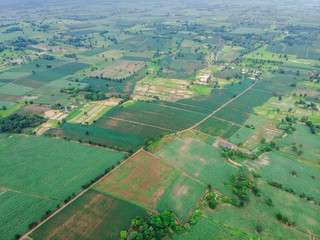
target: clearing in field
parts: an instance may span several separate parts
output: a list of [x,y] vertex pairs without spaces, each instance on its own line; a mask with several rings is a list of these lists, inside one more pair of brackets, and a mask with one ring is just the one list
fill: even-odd
[[109,110],[119,102],[113,102],[106,100],[108,101],[94,102],[86,103],[84,106],[79,109],[75,110],[74,117],[70,118],[69,122],[72,123],[79,123],[86,124],[90,125],[91,124],[102,116]]
[[62,240],[67,239],[71,240],[84,239],[94,239],[98,240],[111,239],[119,239],[120,231],[127,229],[131,223],[131,219],[138,215],[143,216],[147,216],[147,212],[143,209],[127,202],[91,189],[85,193],[55,216],[48,221],[31,234],[30,237],[35,240],[47,240],[51,239]]
[[168,188],[175,180],[179,176],[180,172],[145,151],[140,151],[133,157],[115,171],[111,173],[101,181],[94,187],[95,190],[108,193],[130,201],[145,208],[150,210],[154,208],[161,196],[165,193]]
[[52,120],[58,120],[60,121],[68,116],[68,114],[60,111],[61,110],[49,110],[44,113],[44,117],[49,119]]
[[171,210],[177,215],[181,222],[185,222],[189,214],[191,209],[195,207],[200,200],[207,188],[207,186],[183,174],[181,174],[177,180],[173,183],[159,201],[156,206],[156,210],[160,212],[168,210]]
[[[283,131],[283,130],[277,128],[277,122],[272,120],[266,120],[263,125],[259,128],[256,128],[254,134],[245,141],[244,142],[243,147],[247,148],[248,149],[253,149],[261,142],[262,138],[265,138],[267,142],[268,142],[272,141],[275,137],[280,135]],[[256,115],[252,115],[250,116],[254,116]],[[233,134],[232,138],[234,136]]]
[[[261,106],[254,108],[254,111],[261,116],[270,119],[280,121],[288,115],[290,116],[293,115],[299,119],[303,116],[307,116],[309,120],[316,124],[320,124],[320,112],[310,109],[312,108],[307,108],[302,104],[295,104],[300,101],[311,104],[305,99],[299,96],[295,97],[291,95],[287,95],[283,97],[280,101],[278,97],[273,97],[269,99],[266,103]],[[314,103],[319,110],[320,108],[320,103]]]
[[252,137],[252,136],[256,131],[258,129],[263,126],[266,120],[267,119],[252,114],[249,118],[245,123],[244,126],[239,129],[236,133],[232,135],[229,139],[230,142],[235,144],[246,143],[247,140]]
[[99,77],[115,79],[123,79],[128,77],[136,72],[142,68],[146,64],[142,61],[137,61],[119,60],[101,70],[97,70],[90,73],[88,76],[95,77]]
[[197,140],[188,138],[184,140],[176,139],[168,145],[160,150],[157,155],[191,176],[200,180],[206,184],[211,184],[212,187],[218,190],[224,182],[228,180],[231,174],[237,172],[237,168],[234,167],[225,162],[221,155],[221,150],[217,148],[211,146],[205,143],[200,142]]
[[148,76],[136,83],[134,91],[133,99],[152,99],[156,98],[157,99],[171,101],[176,101],[185,98],[189,98],[193,96],[193,91],[189,90],[190,83],[189,81],[177,79],[165,78],[161,78],[154,76]]

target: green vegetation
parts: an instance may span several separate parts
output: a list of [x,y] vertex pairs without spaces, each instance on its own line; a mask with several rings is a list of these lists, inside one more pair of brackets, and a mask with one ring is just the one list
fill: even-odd
[[0,47],[0,239],[15,239],[51,215],[55,209],[67,205],[51,219],[24,238],[37,239],[126,239],[134,240],[151,239],[319,239],[319,230],[320,112],[320,44],[319,7],[315,0],[307,3],[282,1],[189,1],[118,1],[111,4],[104,1],[54,2],[36,0],[23,2],[14,0],[1,3]]
[[226,163],[223,159],[221,155],[221,150],[219,149],[193,139],[188,140],[188,142],[178,139],[176,139],[168,145],[160,150],[157,154],[158,156],[174,165],[174,166],[190,175],[195,178],[200,180],[206,184],[210,184],[214,189],[219,189],[223,183],[228,180],[231,174],[237,172],[237,168],[234,167]]
[[17,115],[19,114],[14,114],[10,116],[5,118],[0,119],[0,133],[22,133],[22,131],[26,128],[34,128],[42,123],[44,123],[46,120],[42,117],[35,114],[27,116]]
[[57,200],[53,200],[49,199],[16,192],[8,190],[5,190],[5,192],[0,192],[0,203],[1,201],[0,210],[0,221],[2,226],[0,232],[1,236],[8,236],[9,239],[13,239],[17,235],[21,235],[28,230],[31,223],[36,223],[43,219],[43,215],[45,215],[46,211],[51,211],[56,209],[57,205],[61,205],[61,202]]
[[[71,142],[65,142],[61,140],[43,137],[29,136],[16,136],[0,141],[1,160],[3,172],[0,178],[0,185],[6,188],[61,200],[67,199],[68,197],[81,191],[81,186],[88,183],[101,174],[107,169],[117,165],[124,158],[125,154],[96,148],[92,148]],[[21,161],[19,156],[24,153],[24,161]],[[27,174],[25,173],[37,171],[37,174]]]
[[181,222],[185,222],[185,221],[189,215],[190,211],[197,205],[200,200],[206,189],[206,186],[202,184],[183,174],[182,173],[176,181],[175,181],[161,198],[157,204],[156,209],[157,211],[161,212],[166,210],[170,210],[174,212],[180,220]]

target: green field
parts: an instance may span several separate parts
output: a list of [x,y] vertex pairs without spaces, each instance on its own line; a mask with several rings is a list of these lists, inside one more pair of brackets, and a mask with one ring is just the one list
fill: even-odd
[[[281,223],[275,222],[275,215],[278,213],[273,208],[266,205],[263,200],[253,196],[250,193],[250,199],[248,205],[243,209],[237,208],[233,206],[221,205],[223,206],[218,206],[217,210],[213,211],[206,211],[205,216],[210,219],[221,222],[226,225],[240,230],[253,235],[259,238],[266,239],[309,239],[309,236],[297,230],[291,228]],[[263,231],[260,233],[256,233],[256,227],[259,223],[262,227]],[[285,208],[282,204],[280,208]],[[272,200],[275,201],[274,197]]]
[[187,176],[182,173],[177,180],[172,184],[166,192],[161,198],[159,202],[157,203],[156,210],[160,212],[168,210],[171,210],[177,215],[181,222],[185,222],[189,214],[191,209],[195,208],[195,207],[200,200],[207,188],[207,186],[202,184]]
[[186,234],[182,235],[176,235],[172,238],[175,240],[192,240],[215,239],[222,239],[237,240],[241,240],[256,239],[255,237],[242,231],[235,227],[231,227],[217,221],[212,220],[206,217],[203,217],[191,230],[191,231]]
[[160,150],[157,155],[175,166],[179,169],[185,172],[195,178],[200,180],[206,184],[210,184],[213,188],[218,190],[224,182],[228,180],[231,174],[237,172],[237,168],[230,165],[225,162],[221,155],[221,150],[204,143],[200,142],[196,140],[190,139],[184,141],[179,139],[176,139],[168,145]]
[[16,234],[22,234],[28,230],[28,225],[33,222],[39,222],[41,218],[46,212],[48,210],[56,210],[57,204],[62,205],[60,201],[43,198],[21,193],[10,191],[8,190],[3,193],[2,194],[0,190],[0,223],[2,227],[0,229],[0,233],[1,239],[14,239]]
[[82,239],[95,239],[99,240],[110,239],[119,239],[120,231],[127,229],[130,225],[131,219],[139,215],[142,216],[147,216],[147,212],[143,209],[127,202],[102,193],[91,189],[47,222],[30,235],[34,240],[53,239],[67,239],[71,240]]
[[[286,155],[282,156],[282,151],[278,153],[270,153],[263,156],[256,162],[248,162],[247,165],[253,168],[262,175],[262,179],[268,181],[270,180],[282,184],[284,188],[290,188],[295,191],[298,196],[303,193],[305,193],[307,197],[313,197],[315,201],[319,203],[320,199],[320,183],[318,178],[320,171],[319,169],[306,165],[294,159],[290,159],[285,156]],[[296,176],[292,176],[290,171],[296,171]],[[315,179],[311,178],[315,175]]]
[[18,85],[13,83],[9,83],[0,87],[0,94],[4,94],[17,96],[21,96],[33,90],[33,88],[20,85]]
[[[99,127],[94,124],[88,126],[78,123],[79,124],[71,123],[65,123],[60,125],[58,129],[50,129],[47,133],[55,135],[61,137],[70,137],[72,140],[90,142],[111,148],[120,148],[126,151],[133,151],[138,149],[145,139],[144,137],[139,136],[132,134],[123,132],[120,128],[115,130],[104,128]],[[132,123],[130,127],[133,127]]]
[[4,107],[3,106],[7,108],[8,109],[17,104],[15,102],[5,101],[0,101],[0,108]]
[[233,124],[229,122],[218,119],[218,118],[211,117],[196,127],[195,129],[207,134],[209,134],[213,136],[221,137],[225,139],[229,138],[230,137],[240,129],[240,126]]
[[[57,199],[62,200],[81,191],[81,186],[88,183],[113,165],[115,165],[123,160],[125,154],[86,146],[71,142],[65,142],[61,140],[43,137],[29,136],[30,137],[16,135],[11,138],[0,141],[1,165],[0,186],[15,190]],[[21,154],[25,160],[21,162]]]
[[123,119],[162,128],[168,129],[174,131],[182,130],[189,127],[203,119],[203,115],[197,113],[170,108],[164,107],[156,104],[150,103],[136,102],[125,108],[114,108],[107,112],[104,116]]
[[[256,132],[256,130],[263,126],[266,120],[263,118],[256,115],[252,114],[249,118],[244,124],[245,126],[241,127],[237,132],[232,135],[229,139],[230,142],[235,144],[244,143]],[[253,126],[255,128],[249,128],[245,125]]]

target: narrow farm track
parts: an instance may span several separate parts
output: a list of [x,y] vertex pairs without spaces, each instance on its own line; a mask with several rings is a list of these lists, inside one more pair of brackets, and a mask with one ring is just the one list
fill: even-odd
[[182,131],[179,132],[182,132],[187,131],[193,129],[201,124],[216,113],[229,104],[240,97],[242,95],[249,90],[255,85],[259,82],[257,81],[254,83],[246,89],[239,94],[234,98],[233,98],[214,111],[205,118],[199,122],[189,128]]
[[26,192],[15,190],[7,188],[4,188],[5,190],[14,192],[24,194],[29,195],[40,198],[51,200],[62,202],[64,201],[61,200],[52,198],[39,195]]
[[[71,61],[69,61],[55,66],[51,68],[43,70],[44,71],[40,71],[42,72],[40,73],[45,72],[52,69],[65,65],[69,63],[75,62],[75,60]],[[26,76],[24,76],[22,77],[14,80],[10,82],[7,83],[13,83],[22,79],[32,76],[34,74],[30,74]]]
[[235,123],[231,121],[220,118],[215,116],[210,116],[213,118],[215,118],[225,122],[228,122],[234,125],[236,125],[240,127],[243,127],[243,125],[236,123]]
[[144,149],[142,148],[141,148],[133,154],[128,158],[123,161],[117,166],[113,169],[107,174],[102,177],[97,181],[89,187],[86,189],[85,189],[82,191],[72,199],[57,210],[51,215],[47,218],[41,222],[34,228],[30,230],[19,238],[19,240],[23,240],[27,238],[30,239],[31,239],[29,236],[30,234],[41,226],[68,206],[93,187],[101,181],[111,173],[127,162],[128,160],[132,158],[136,155],[141,151]]

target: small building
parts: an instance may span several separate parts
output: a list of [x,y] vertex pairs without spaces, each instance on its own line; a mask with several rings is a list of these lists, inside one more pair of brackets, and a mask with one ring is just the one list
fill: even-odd
[[232,149],[232,145],[224,142],[220,142],[219,141],[218,146],[229,149]]

